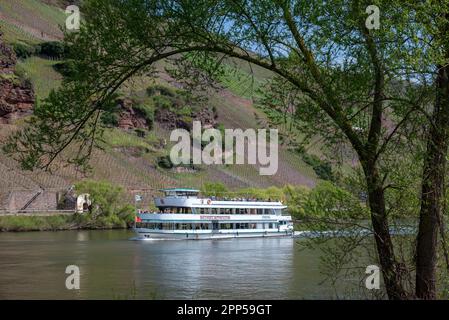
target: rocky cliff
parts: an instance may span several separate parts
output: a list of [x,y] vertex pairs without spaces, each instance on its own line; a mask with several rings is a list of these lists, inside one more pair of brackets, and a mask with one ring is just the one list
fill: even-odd
[[0,30],[0,123],[9,123],[13,120],[32,113],[32,111],[35,101],[34,91],[30,82],[22,79],[14,73],[17,60],[15,53],[11,48],[2,41],[2,34]]

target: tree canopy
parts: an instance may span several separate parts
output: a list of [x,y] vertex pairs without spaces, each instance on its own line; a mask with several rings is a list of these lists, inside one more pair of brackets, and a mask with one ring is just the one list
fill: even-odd
[[[99,118],[112,109],[115,95],[133,77],[144,74],[156,77],[155,62],[166,58],[174,67],[170,73],[188,86],[208,85],[222,70],[222,64],[228,57],[270,70],[275,76],[272,83],[277,89],[270,98],[278,99],[289,95],[291,117],[297,126],[310,135],[320,135],[330,150],[342,144],[349,145],[361,165],[356,169],[361,178],[361,187],[367,194],[378,255],[389,298],[401,299],[408,296],[402,275],[402,263],[397,259],[389,230],[386,191],[403,181],[403,176],[394,169],[411,160],[423,161],[427,143],[425,138],[431,128],[438,126],[433,111],[439,95],[435,93],[435,79],[447,77],[440,69],[448,63],[448,3],[444,1],[382,1],[342,0],[320,1],[296,0],[193,0],[153,1],[137,0],[87,0],[81,9],[84,19],[80,32],[65,34],[65,44],[68,58],[74,61],[73,71],[65,78],[62,86],[35,109],[34,116],[25,129],[15,134],[6,146],[7,151],[15,154],[25,168],[49,168],[57,157],[85,166],[102,130]],[[371,29],[366,23],[368,16],[366,8],[373,4],[379,7],[381,14],[380,29]],[[77,153],[65,152],[71,144],[77,147]],[[432,269],[432,265],[423,265],[423,269]]]

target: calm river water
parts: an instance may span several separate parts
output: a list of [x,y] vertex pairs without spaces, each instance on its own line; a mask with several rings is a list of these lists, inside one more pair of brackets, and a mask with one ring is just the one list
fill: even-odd
[[[113,231],[81,231],[14,233],[0,233],[0,299],[128,299],[132,298],[155,299],[320,299],[335,298],[333,288],[327,282],[323,284],[323,277],[320,273],[320,251],[305,250],[302,240],[289,238],[265,239],[246,239],[187,241],[132,241],[133,233],[125,230]],[[81,276],[80,290],[67,290],[65,286],[65,270],[67,265],[76,265],[80,268]]]

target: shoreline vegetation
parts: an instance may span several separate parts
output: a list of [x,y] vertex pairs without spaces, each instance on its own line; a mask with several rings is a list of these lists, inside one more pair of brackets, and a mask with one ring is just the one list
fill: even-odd
[[[344,229],[351,225],[360,223],[369,219],[366,204],[362,199],[328,181],[322,181],[312,189],[301,186],[270,187],[265,189],[255,188],[247,188],[234,191],[229,191],[222,183],[205,183],[201,189],[202,195],[208,197],[228,198],[239,197],[261,199],[266,199],[270,201],[281,201],[288,206],[289,211],[295,223],[295,230],[299,231],[312,229],[325,230]],[[136,208],[128,203],[127,197],[123,187],[114,185],[106,181],[83,180],[75,185],[77,192],[81,194],[87,193],[91,195],[92,205],[88,212],[71,214],[39,215],[22,215],[0,216],[0,232],[45,231],[80,230],[124,229],[131,228],[135,218]],[[417,217],[414,212],[408,212],[401,215],[396,215],[391,219],[398,220]],[[150,210],[156,210],[155,206],[150,208]]]
[[93,230],[116,229],[127,229],[131,225],[126,221],[116,216],[106,217],[99,217],[95,219],[92,219],[87,212],[82,214],[64,215],[40,216],[0,216],[0,232],[22,232],[45,231],[58,231],[81,230]]
[[[113,229],[123,229],[130,228],[134,221],[136,208],[128,203],[126,195],[123,188],[105,181],[84,180],[76,184],[75,188],[79,194],[89,193],[93,202],[88,212],[69,215],[65,214],[44,216],[34,215],[20,216],[22,215],[0,216],[0,232],[45,231],[80,230]],[[352,194],[337,187],[329,182],[322,182],[312,189],[299,186],[272,187],[265,189],[251,188],[241,189],[237,191],[229,191],[222,183],[208,183],[204,184],[201,191],[204,197],[247,197],[261,199],[279,200],[287,205],[294,221],[311,221],[325,218],[334,220],[357,219],[364,219],[368,217],[364,204]],[[302,222],[300,227],[297,223],[295,230],[302,230]],[[330,227],[323,224],[322,229]],[[157,208],[149,208],[153,211]],[[306,222],[305,226],[311,224]]]
[[18,215],[12,216],[0,216],[0,232],[6,232],[35,231],[49,231],[103,229],[124,229],[130,227],[133,223],[136,210],[134,206],[128,204],[126,198],[126,193],[123,187],[104,181],[83,180],[75,184],[75,190],[80,194],[89,194],[92,200],[92,204],[87,212],[70,215],[32,216],[22,216]]

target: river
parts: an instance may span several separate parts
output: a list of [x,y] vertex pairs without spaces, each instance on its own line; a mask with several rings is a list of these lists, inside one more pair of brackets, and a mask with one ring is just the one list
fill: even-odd
[[[77,231],[10,233],[0,233],[0,299],[217,299],[336,299],[333,288],[329,282],[322,283],[324,278],[320,271],[320,250],[311,250],[304,247],[302,240],[289,238],[182,241],[132,241],[133,232],[125,230]],[[66,277],[65,270],[68,265],[77,265],[80,271],[80,290],[67,290],[65,286]],[[355,285],[356,281],[348,279],[348,283]]]

